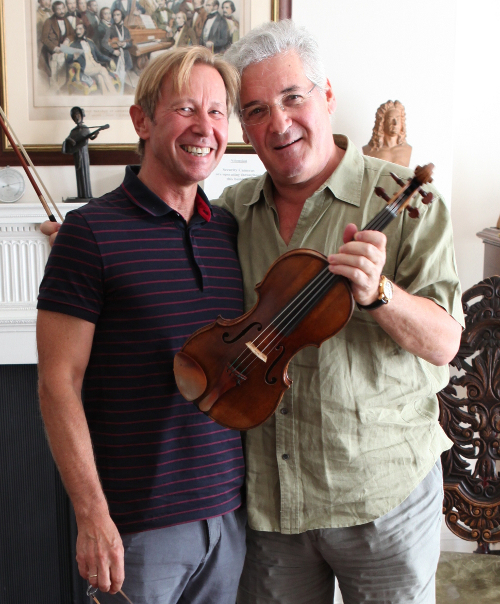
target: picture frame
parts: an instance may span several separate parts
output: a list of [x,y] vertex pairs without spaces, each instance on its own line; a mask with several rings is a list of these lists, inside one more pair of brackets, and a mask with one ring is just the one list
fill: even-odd
[[[107,106],[100,106],[98,96],[73,96],[68,93],[40,95],[37,87],[40,47],[36,48],[37,40],[35,28],[37,0],[0,0],[0,67],[1,103],[16,134],[38,165],[70,165],[73,157],[61,154],[61,144],[73,126],[69,113],[70,108],[75,105],[83,106],[87,112],[86,123],[93,126],[109,123],[111,128],[100,133],[96,143],[89,145],[92,165],[119,165],[138,162],[135,150],[137,136],[134,131],[128,115],[128,108],[133,101],[133,90],[127,89],[128,94],[115,99],[100,97]],[[237,5],[246,15],[247,31],[265,21],[268,14],[271,21],[291,17],[291,0],[239,0]],[[231,119],[228,152],[248,153],[251,147],[242,142],[238,120],[234,115]],[[6,136],[2,133],[2,148],[0,154],[0,165],[19,165]],[[109,2],[97,0],[107,6]]]

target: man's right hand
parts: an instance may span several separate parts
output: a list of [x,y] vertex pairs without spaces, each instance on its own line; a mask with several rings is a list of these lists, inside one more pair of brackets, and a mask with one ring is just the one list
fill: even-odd
[[121,588],[124,580],[124,551],[122,541],[116,526],[107,512],[101,516],[96,511],[94,517],[82,519],[77,517],[78,533],[76,548],[76,558],[80,575],[94,587],[98,587],[103,592],[117,593]]
[[49,242],[51,247],[53,246],[57,233],[61,226],[61,224],[57,222],[53,222],[47,220],[40,225],[40,231],[45,235],[49,236]]

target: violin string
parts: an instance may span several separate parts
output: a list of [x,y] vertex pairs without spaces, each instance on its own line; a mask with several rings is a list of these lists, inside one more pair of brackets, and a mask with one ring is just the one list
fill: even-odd
[[[288,304],[285,308],[282,309],[279,314],[274,317],[266,328],[256,336],[252,342],[257,347],[261,346],[268,336],[267,331],[276,329],[275,323],[282,315],[288,311],[293,312],[294,308],[303,303],[302,298],[306,298],[310,289],[314,289],[317,285],[318,280],[323,279],[325,270],[329,270],[326,268],[321,271],[301,290],[296,295]],[[239,361],[241,356],[246,352],[248,352],[248,356],[241,360],[240,365],[249,358],[255,358],[254,354],[246,348],[245,348],[241,354],[232,362],[230,366],[238,370],[240,369],[234,364]]]
[[[309,311],[334,283],[337,277],[330,272],[326,266],[318,274],[291,302],[288,306],[290,312],[276,325],[276,320],[283,315],[283,311],[275,317],[266,331],[272,327],[274,334],[266,335],[265,339],[257,344],[257,347],[265,354],[274,344],[281,335],[281,342],[284,336],[284,329],[281,329],[284,323],[286,329],[295,321],[298,323]],[[250,358],[250,363],[239,372],[248,373],[250,368],[257,359],[251,352],[242,362]],[[291,308],[293,301],[295,307],[299,306],[299,313],[289,320],[295,310]],[[310,283],[315,282],[315,289],[318,291],[311,290]],[[262,350],[262,344],[271,337],[273,338],[266,343]],[[254,340],[254,344],[263,335],[261,334]],[[310,300],[306,299],[312,296]]]
[[[319,292],[317,292],[314,301],[308,305],[311,307],[315,305],[332,285],[338,280],[338,276],[328,271],[329,274],[325,275],[326,277]],[[278,346],[286,336],[286,333],[282,330],[276,329],[274,337],[271,341],[267,343],[262,352],[267,353],[271,347]],[[253,369],[257,366],[258,360],[256,356],[253,355],[249,363],[242,371],[246,375],[250,375]],[[304,316],[297,316],[297,325]],[[301,313],[305,316],[310,310],[306,309]]]
[[[281,342],[287,329],[291,326],[295,328],[314,305],[316,305],[330,287],[334,286],[336,275],[332,274],[326,267],[313,278],[268,325],[263,332],[259,333],[252,342],[256,347],[264,353],[270,349],[281,335],[281,339],[277,344]],[[397,215],[397,211],[402,203],[412,192],[409,186],[399,197],[386,207],[361,230],[373,230],[382,231]],[[242,373],[247,373],[250,368],[257,360],[256,356],[247,348],[229,365]],[[240,361],[239,367],[250,358],[250,363],[242,369],[235,365],[246,351],[247,355]],[[284,313],[288,313],[277,325],[275,321],[280,319]],[[293,316],[296,311],[299,306],[299,313]],[[264,349],[259,348],[266,342]],[[307,297],[313,295],[308,302]],[[319,291],[315,291],[319,287]]]
[[[338,276],[328,271],[329,274],[325,275],[325,278],[319,290],[315,292],[311,300],[308,301],[307,306],[302,307],[297,315],[291,320],[280,330],[278,329],[278,335],[269,343],[267,345],[263,352],[267,352],[270,347],[274,345],[277,337],[282,336],[281,339],[277,343],[278,345],[287,334],[291,327],[292,331],[309,312],[321,299],[324,295],[338,280]],[[277,328],[281,327],[280,324]]]
[[[410,187],[406,189],[404,193],[393,202],[387,206],[369,223],[365,226],[363,230],[377,230],[382,231],[397,215],[397,208],[401,205],[411,192]],[[329,274],[332,278],[330,283],[327,283],[327,287],[322,288],[310,302],[309,307],[313,306],[319,301],[329,287],[333,286],[335,275]],[[295,323],[294,328],[310,310],[306,308],[300,311],[299,315],[298,315],[292,319]],[[290,325],[285,325],[286,330]]]
[[[265,341],[272,337],[271,343],[277,336],[273,333],[281,325],[276,323],[284,313],[288,313],[284,319],[294,312],[295,308],[303,304],[303,302],[311,292],[325,277],[325,271],[329,273],[328,269],[326,268],[321,271],[301,290],[296,295],[280,313],[274,317],[266,328],[253,339],[252,343],[260,350]],[[243,352],[229,365],[241,373],[245,373],[252,364],[258,358],[246,346]],[[250,359],[250,363],[242,369],[241,365]],[[248,353],[241,360],[240,357],[246,353]],[[265,349],[270,348],[267,345]]]
[[[329,275],[334,276],[326,267],[299,292],[290,302],[271,322],[264,331],[258,334],[252,342],[258,349],[265,353],[273,345],[280,333],[280,330],[274,337],[272,332],[281,329],[285,320],[290,321],[285,325],[284,329],[288,328],[295,319],[297,325],[303,317],[299,318],[300,314],[305,316],[320,298],[313,298],[305,309],[304,302],[309,294],[313,294],[316,287],[322,285],[325,278],[328,280]],[[369,223],[365,226],[363,230],[382,230],[398,214],[394,212],[399,200],[395,200],[396,201],[386,207]],[[231,367],[244,374],[248,372],[248,370],[258,358],[247,348],[231,363]],[[298,315],[289,320],[297,308],[298,306],[303,311]],[[289,312],[280,323],[276,324],[276,321],[287,311]],[[241,365],[247,361],[250,359],[250,363],[241,370]],[[265,346],[262,351],[261,347],[269,338],[273,338]],[[326,293],[326,288],[320,290],[320,297]],[[240,360],[240,357],[247,351],[247,355]],[[273,331],[268,335],[269,330]]]
[[[325,267],[301,290],[298,293],[282,311],[272,319],[270,325],[274,330],[283,328],[283,324],[286,328],[291,316],[292,318],[297,311],[305,307],[303,306],[310,303],[310,297],[315,295],[315,293],[322,285],[331,273],[327,267]],[[263,338],[261,333],[260,337],[261,341],[257,344],[260,346],[265,342],[266,338]],[[258,336],[255,341],[259,340]]]
[[[320,300],[328,290],[334,285],[338,278],[338,276],[330,272],[327,267],[318,273],[318,277],[322,275],[322,280],[319,284],[320,288],[318,291],[308,292],[313,294],[312,298],[308,301],[306,306],[300,301],[301,306],[298,313],[294,316],[283,326],[284,321],[275,325],[278,331],[278,335],[268,342],[262,352],[266,353],[269,349],[276,341],[276,346],[281,342],[290,328],[294,329],[309,312]],[[394,202],[386,207],[369,223],[362,230],[377,230],[382,231],[398,214],[394,211],[401,200],[399,198]],[[289,319],[292,315],[291,311],[284,320]],[[277,343],[276,340],[282,334],[281,338]]]
[[291,309],[287,316],[283,317],[277,325],[273,320],[273,323],[277,329],[281,329],[282,332],[286,331],[289,327],[305,310],[306,314],[313,307],[326,291],[325,284],[329,287],[334,284],[330,282],[336,277],[329,270],[327,266],[318,274],[321,278],[312,290],[307,292],[307,295],[297,304],[298,308]]

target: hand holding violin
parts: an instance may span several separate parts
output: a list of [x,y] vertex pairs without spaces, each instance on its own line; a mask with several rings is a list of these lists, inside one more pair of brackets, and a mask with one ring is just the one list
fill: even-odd
[[359,231],[354,224],[348,224],[343,235],[344,245],[340,247],[337,253],[328,256],[329,268],[332,273],[343,276],[349,279],[352,293],[356,302],[364,306],[371,304],[378,298],[379,286],[381,275],[386,259],[386,246],[387,238],[383,233],[376,231]]

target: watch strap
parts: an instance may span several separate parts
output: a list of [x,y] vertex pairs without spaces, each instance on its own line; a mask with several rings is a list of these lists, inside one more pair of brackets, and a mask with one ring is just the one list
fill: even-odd
[[362,305],[358,303],[357,304],[358,308],[362,310],[373,310],[383,305],[388,304],[389,300],[385,299],[377,299],[372,303],[368,305]]

